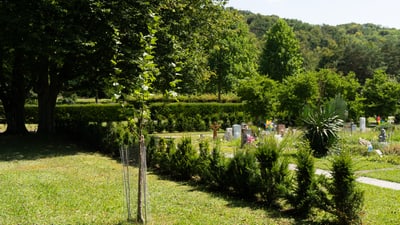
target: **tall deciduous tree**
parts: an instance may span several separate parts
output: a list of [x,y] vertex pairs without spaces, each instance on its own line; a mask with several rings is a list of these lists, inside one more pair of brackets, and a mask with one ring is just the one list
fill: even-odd
[[265,36],[266,40],[260,59],[260,65],[259,69],[261,74],[269,75],[274,80],[282,81],[286,77],[297,74],[302,71],[303,58],[300,53],[300,46],[291,27],[282,19],[278,19],[276,23],[269,29]]
[[3,105],[7,124],[7,128],[6,132],[10,134],[21,134],[26,133],[24,107],[26,97],[31,85],[30,70],[32,54],[33,46],[29,45],[32,38],[32,19],[30,14],[36,3],[22,0],[17,2],[4,1],[0,1],[0,27],[2,27],[2,31],[0,35],[0,99]]
[[223,19],[221,17],[219,38],[215,40],[213,47],[210,51],[208,60],[212,75],[210,78],[208,86],[208,90],[212,92],[217,92],[219,100],[222,93],[232,92],[233,89],[238,80],[247,77],[252,77],[257,73],[256,68],[257,67],[256,63],[258,56],[258,50],[255,44],[255,40],[250,33],[246,24],[242,22],[242,18],[237,15],[235,11],[225,11]]
[[258,119],[274,118],[277,111],[277,107],[279,103],[278,96],[278,87],[279,87],[277,82],[265,76],[257,75],[255,76],[246,78],[241,80],[238,88],[237,93],[246,104],[249,111],[255,118],[262,117]]
[[306,73],[301,73],[297,75],[287,77],[281,84],[279,88],[278,98],[280,102],[279,106],[279,110],[283,119],[290,123],[295,122],[299,117],[303,109],[307,105],[314,105],[318,102],[319,96],[319,91],[317,79],[313,72]]
[[398,82],[393,78],[389,77],[385,72],[379,70],[374,73],[372,78],[367,79],[363,88],[362,93],[364,100],[364,108],[366,116],[370,116],[379,115],[384,117],[394,115],[397,111],[399,105],[400,93],[400,86]]
[[[32,89],[38,94],[39,114],[39,126],[38,131],[42,133],[50,133],[55,131],[55,106],[57,96],[67,82],[82,76],[89,76],[92,72],[102,70],[109,61],[107,57],[115,53],[105,49],[112,45],[113,29],[107,17],[110,11],[105,5],[106,1],[93,1],[85,0],[67,1],[63,0],[53,1],[1,1],[1,12],[0,22],[8,32],[2,32],[0,39],[4,40],[1,52],[15,58],[6,62],[2,56],[1,85],[14,92],[8,91],[2,93],[3,104],[7,110],[12,107],[11,111],[16,112],[17,117],[7,113],[8,129],[15,131],[14,121],[17,120],[17,127],[18,133],[24,132],[24,123],[23,108],[27,91]],[[12,101],[11,106],[6,103]],[[96,73],[99,75],[104,73]]]

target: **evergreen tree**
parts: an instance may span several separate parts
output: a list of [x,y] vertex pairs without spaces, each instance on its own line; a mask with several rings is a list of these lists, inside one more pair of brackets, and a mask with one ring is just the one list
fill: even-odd
[[261,74],[265,74],[271,77],[272,79],[281,81],[283,78],[299,73],[302,69],[303,59],[300,53],[300,47],[299,42],[296,38],[294,33],[292,29],[283,19],[279,19],[268,31],[266,34],[266,41],[262,53],[260,60],[260,65],[259,69]]

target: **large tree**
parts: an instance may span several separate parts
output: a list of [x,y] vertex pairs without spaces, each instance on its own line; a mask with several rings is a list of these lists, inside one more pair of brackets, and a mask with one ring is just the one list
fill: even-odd
[[297,74],[302,71],[303,63],[303,59],[300,53],[300,46],[295,34],[290,26],[282,19],[278,19],[276,23],[269,29],[265,36],[266,40],[260,59],[260,64],[259,69],[261,74],[269,75],[272,79],[280,81],[289,76]]
[[32,47],[29,43],[31,39],[32,31],[30,12],[31,12],[33,3],[21,0],[16,2],[0,1],[0,26],[2,30],[0,37],[0,99],[4,108],[7,125],[7,133],[14,134],[21,134],[27,132],[24,121],[24,106],[26,97],[30,87],[31,80],[29,76],[31,63],[28,59],[32,57]]
[[39,133],[55,132],[55,122],[54,113],[57,96],[64,87],[67,82],[84,77],[88,79],[100,76],[108,75],[107,69],[111,57],[114,53],[112,48],[115,44],[113,37],[115,32],[109,18],[111,11],[109,6],[110,2],[98,0],[96,1],[82,0],[68,1],[64,0],[52,1],[1,1],[0,23],[5,30],[0,36],[1,44],[1,62],[0,85],[2,89],[1,99],[6,112],[7,125],[7,132],[18,133],[26,132],[24,124],[24,106],[26,94],[29,90],[33,90],[38,94],[39,114]]
[[364,98],[364,108],[366,116],[375,116],[380,115],[381,117],[385,117],[393,115],[396,113],[399,105],[400,93],[400,86],[398,82],[392,77],[388,76],[385,72],[379,70],[374,73],[372,78],[367,79],[364,86],[362,90],[362,95]]
[[208,83],[208,90],[211,92],[217,92],[219,100],[222,93],[227,93],[232,92],[235,86],[238,82],[241,79],[254,76],[257,72],[256,63],[258,56],[258,50],[255,44],[256,42],[254,37],[250,33],[246,24],[242,22],[242,18],[237,15],[235,11],[226,11],[224,14],[224,18],[221,17],[219,38],[215,41],[208,58],[208,63],[212,73]]

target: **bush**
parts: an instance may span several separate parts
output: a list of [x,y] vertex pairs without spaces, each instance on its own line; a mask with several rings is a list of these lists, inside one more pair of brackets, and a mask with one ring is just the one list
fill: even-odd
[[[227,159],[221,154],[220,149],[220,143],[219,142],[212,148],[211,154],[209,153],[208,144],[200,144],[200,156],[199,158],[203,161],[201,165],[204,165],[201,176],[203,183],[207,185],[211,190],[217,190],[221,191],[226,190],[227,168]],[[204,142],[207,143],[209,142]]]
[[316,184],[315,175],[314,160],[311,149],[308,143],[301,143],[298,149],[296,156],[297,165],[296,176],[297,185],[296,186],[294,196],[293,203],[296,209],[297,214],[303,217],[307,217],[311,210],[317,200],[316,191]]
[[290,185],[289,173],[288,164],[287,160],[283,158],[283,147],[273,135],[268,135],[261,141],[257,149],[255,154],[259,164],[261,175],[261,192],[263,199],[265,199],[268,205],[274,204],[278,198],[283,197],[288,193],[288,188]]
[[210,154],[209,143],[207,140],[203,139],[199,141],[199,155],[198,160],[196,164],[196,170],[195,174],[199,176],[200,180],[203,184],[207,184],[210,177],[210,172],[211,174],[210,167],[211,160]]
[[305,137],[309,142],[311,147],[314,151],[315,155],[319,157],[325,156],[331,147],[337,142],[338,138],[338,134],[339,130],[343,123],[343,121],[338,113],[336,109],[337,100],[332,100],[323,106],[316,109],[306,107],[303,113],[303,121],[306,126]]
[[179,180],[187,180],[191,179],[195,172],[197,157],[197,153],[193,146],[191,142],[191,138],[185,137],[183,138],[182,138],[180,144],[179,142],[175,152],[170,154],[172,157],[170,162],[171,164],[171,170],[172,174],[171,175],[175,178]]
[[249,198],[253,198],[259,189],[260,179],[260,174],[255,155],[251,148],[246,150],[238,151],[233,158],[229,163],[227,171],[228,176],[227,179],[228,185],[233,188],[234,193],[242,197]]
[[363,202],[364,200],[362,191],[356,188],[354,171],[353,170],[353,165],[351,157],[349,153],[342,151],[339,155],[335,157],[332,166],[332,170],[333,182],[331,188],[329,189],[332,196],[332,203],[333,207],[332,212],[337,217],[339,224],[362,224],[361,217],[361,213],[363,206]]

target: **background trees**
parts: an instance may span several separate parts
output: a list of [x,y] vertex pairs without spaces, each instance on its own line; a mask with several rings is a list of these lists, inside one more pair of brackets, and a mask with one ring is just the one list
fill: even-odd
[[400,95],[400,86],[398,82],[394,78],[389,76],[382,71],[376,71],[372,78],[367,79],[364,87],[363,88],[363,94],[364,98],[363,104],[366,115],[386,117],[396,114],[398,107]]
[[[35,93],[39,107],[39,132],[55,132],[54,111],[57,97],[68,92],[92,97],[108,93],[114,82],[124,86],[134,86],[140,79],[139,57],[144,53],[140,41],[141,34],[146,37],[150,11],[160,16],[160,25],[154,52],[154,60],[160,71],[154,82],[154,92],[165,94],[173,82],[179,94],[228,93],[238,94],[249,104],[255,105],[253,113],[261,117],[281,117],[287,122],[294,122],[305,104],[319,105],[340,92],[348,104],[350,117],[355,118],[361,115],[370,116],[384,110],[381,114],[397,114],[396,93],[371,101],[389,90],[399,78],[398,52],[400,31],[371,24],[347,24],[335,26],[307,24],[297,20],[281,19],[276,16],[266,16],[224,8],[225,1],[202,0],[193,2],[185,0],[173,1],[168,0],[139,2],[125,1],[84,0],[30,1],[0,1],[0,24],[3,30],[0,35],[0,96],[8,126],[7,133],[25,133],[24,118],[24,106],[26,98]],[[389,76],[384,78],[373,77],[378,69]],[[275,82],[258,76],[257,71],[272,78]],[[373,87],[372,81],[377,82]]]
[[283,19],[278,19],[276,23],[269,29],[265,36],[266,40],[262,53],[260,57],[260,73],[265,74],[269,76],[275,80],[282,81],[286,77],[299,73],[302,69],[303,60],[300,54],[300,48],[298,40],[297,40],[293,31]]

